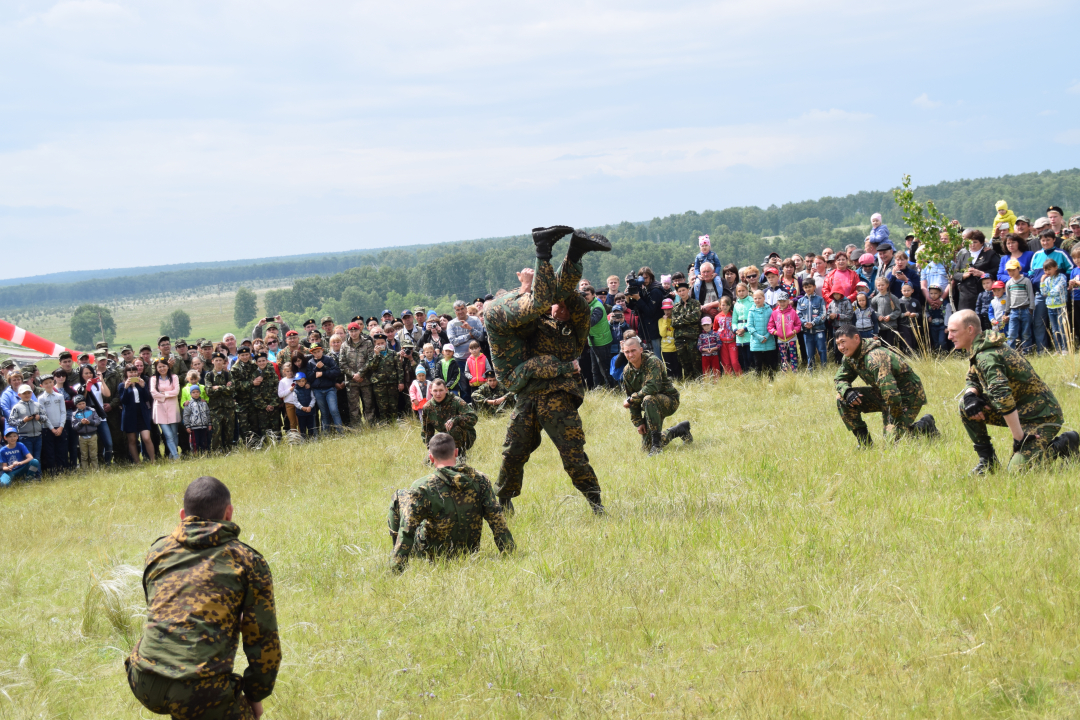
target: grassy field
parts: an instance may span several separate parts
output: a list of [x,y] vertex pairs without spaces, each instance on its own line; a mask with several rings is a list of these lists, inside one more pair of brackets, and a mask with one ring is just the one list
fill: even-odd
[[[105,473],[8,489],[0,502],[0,718],[146,718],[126,687],[121,663],[141,629],[139,575],[147,546],[175,526],[183,489],[196,475],[213,474],[231,485],[242,537],[265,554],[275,575],[285,663],[266,718],[833,717],[1076,717],[1080,712],[1080,462],[1019,476],[969,477],[975,458],[954,410],[967,362],[918,362],[943,437],[858,452],[837,417],[828,376],[781,376],[771,385],[749,377],[686,387],[676,420],[692,420],[696,443],[646,459],[616,394],[591,394],[583,408],[589,453],[604,488],[608,516],[596,520],[570,485],[548,440],[527,467],[525,490],[510,524],[520,550],[507,558],[495,553],[488,530],[478,556],[433,563],[414,560],[401,578],[389,575],[386,509],[392,491],[425,474],[417,428],[411,424],[317,444]],[[1079,361],[1075,358],[1041,358],[1036,365],[1066,407],[1066,423],[1080,425]],[[495,477],[505,420],[483,420],[472,463]],[[1008,450],[1007,430],[996,429],[998,451]]]

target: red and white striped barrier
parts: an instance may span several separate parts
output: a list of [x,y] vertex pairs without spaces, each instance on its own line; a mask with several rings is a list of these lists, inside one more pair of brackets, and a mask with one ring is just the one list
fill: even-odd
[[[43,338],[7,321],[0,319],[0,338],[41,353],[47,356],[56,358],[61,352],[68,349],[61,345]],[[74,357],[78,355],[77,351],[69,350]]]

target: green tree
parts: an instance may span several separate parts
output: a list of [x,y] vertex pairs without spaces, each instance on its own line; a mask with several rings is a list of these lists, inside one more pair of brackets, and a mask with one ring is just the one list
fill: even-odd
[[257,316],[257,297],[255,293],[246,287],[240,287],[237,291],[235,296],[234,313],[234,321],[238,328],[243,328]]
[[70,323],[70,337],[78,346],[89,347],[99,340],[111,343],[115,339],[116,331],[115,322],[108,308],[98,305],[86,304],[78,307],[72,317]]
[[184,337],[190,333],[191,329],[191,322],[190,317],[183,309],[178,309],[162,322],[160,326],[160,334],[169,336],[175,339]]

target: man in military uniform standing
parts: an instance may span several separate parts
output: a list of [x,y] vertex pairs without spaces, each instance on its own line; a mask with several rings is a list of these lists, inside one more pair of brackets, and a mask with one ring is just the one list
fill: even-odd
[[475,390],[472,395],[472,402],[478,412],[487,415],[496,415],[514,407],[515,401],[514,395],[507,390],[502,383],[498,381],[494,370],[489,369],[484,373],[485,383]]
[[347,338],[341,347],[339,363],[347,381],[347,397],[351,422],[355,428],[360,425],[361,413],[361,400],[363,403],[363,416],[369,426],[375,423],[375,403],[370,381],[364,376],[364,372],[374,352],[374,343],[357,321],[353,319],[347,327]]
[[275,439],[280,430],[280,418],[279,407],[282,402],[277,393],[278,377],[273,367],[268,361],[268,356],[266,352],[260,351],[256,357],[256,372],[251,381],[253,387],[252,394],[253,418],[255,422],[254,432],[258,438]]
[[484,520],[490,526],[497,549],[503,553],[514,552],[515,544],[499,503],[486,476],[464,463],[459,463],[453,438],[447,433],[436,433],[428,443],[429,461],[434,467],[433,474],[416,481],[408,490],[398,490],[395,494],[388,513],[388,527],[394,547],[391,568],[397,572],[403,571],[411,554],[429,557],[454,553],[473,553],[479,550]]
[[238,350],[238,356],[230,371],[233,383],[233,388],[238,436],[243,443],[251,443],[259,427],[259,422],[255,405],[253,401],[255,385],[253,381],[258,373],[258,368],[252,359],[250,346],[242,345]]
[[[282,658],[271,571],[262,555],[238,539],[240,529],[232,520],[234,510],[228,488],[216,478],[205,476],[194,480],[185,491],[180,525],[170,534],[155,541],[147,556],[143,582],[147,605],[147,618],[143,634],[124,663],[132,694],[151,712],[186,720],[256,720],[263,714],[262,701],[272,693]],[[248,664],[243,676],[233,672],[236,649],[241,637]]]
[[437,433],[449,433],[453,439],[461,460],[465,460],[467,451],[472,447],[476,439],[475,427],[478,417],[474,408],[459,397],[448,393],[444,380],[437,378],[431,382],[431,400],[424,406],[423,417],[423,440],[426,446]]
[[[916,420],[919,410],[926,404],[926,396],[920,379],[900,354],[882,344],[877,338],[863,339],[853,325],[841,325],[834,333],[836,347],[843,357],[834,379],[837,396],[837,408],[845,425],[856,437],[860,447],[867,448],[874,444],[862,415],[881,412],[885,436],[897,439],[904,435],[922,435],[933,437],[939,435],[933,415],[927,414]],[[860,377],[868,386],[855,388],[851,384]]]
[[204,377],[205,393],[210,413],[212,429],[211,438],[211,449],[215,451],[226,450],[232,446],[236,424],[236,409],[234,398],[233,382],[230,373],[227,369],[228,357],[223,353],[218,352],[212,356],[213,369],[209,370]]
[[690,285],[685,282],[680,282],[675,286],[680,300],[674,307],[671,323],[673,330],[677,355],[684,379],[694,379],[701,376],[702,362],[698,347],[698,340],[701,333],[701,320],[702,314],[700,302],[692,296]]
[[400,359],[397,354],[388,349],[386,337],[382,330],[378,330],[372,334],[374,345],[373,353],[362,373],[371,383],[373,396],[378,405],[381,422],[392,422],[396,419],[398,400],[398,393],[404,389],[404,378]]
[[632,337],[622,342],[622,353],[627,361],[623,371],[623,389],[627,396],[623,406],[630,410],[631,420],[648,443],[642,446],[648,449],[649,456],[659,454],[672,439],[681,438],[684,444],[693,442],[689,421],[680,422],[666,431],[663,430],[663,420],[677,412],[680,402],[680,395],[668,376],[664,362],[654,355],[644,353],[640,338]]
[[981,475],[994,470],[999,463],[986,425],[1009,427],[1014,441],[1008,471],[1014,472],[1039,459],[1052,459],[1074,455],[1080,447],[1080,434],[1071,430],[1056,438],[1064,422],[1062,409],[1052,391],[1033,369],[1023,355],[1008,346],[1006,337],[999,332],[982,331],[979,316],[968,309],[953,314],[948,323],[948,335],[957,350],[971,351],[965,389],[960,404],[961,420],[972,441],[979,460],[972,473]]

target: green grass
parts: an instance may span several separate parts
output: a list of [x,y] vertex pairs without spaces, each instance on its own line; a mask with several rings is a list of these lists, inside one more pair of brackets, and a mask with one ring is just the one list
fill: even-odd
[[[1080,572],[1080,488],[1076,462],[1018,476],[968,477],[975,458],[954,410],[967,362],[917,363],[943,436],[937,442],[905,442],[860,453],[839,422],[828,377],[780,377],[770,386],[750,377],[684,389],[682,406],[673,421],[691,419],[696,443],[646,459],[617,395],[593,393],[582,408],[590,455],[602,483],[609,516],[596,520],[571,486],[549,441],[533,457],[511,526],[520,550],[500,558],[487,531],[479,555],[434,563],[414,560],[401,578],[387,573],[386,507],[392,491],[425,474],[417,428],[409,425],[306,446],[96,474],[0,492],[0,718],[148,718],[126,687],[121,663],[141,628],[138,572],[149,543],[175,526],[184,487],[199,474],[214,474],[231,485],[243,539],[264,553],[275,575],[285,662],[275,694],[267,701],[267,718],[548,717],[1075,717],[1080,711]],[[1067,423],[1080,424],[1078,359],[1042,358],[1035,364],[1065,405]],[[505,420],[484,420],[472,456],[475,466],[495,477]],[[993,432],[1000,451],[1007,449],[1006,430]]]

